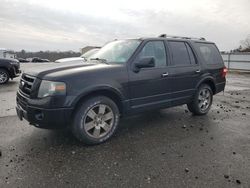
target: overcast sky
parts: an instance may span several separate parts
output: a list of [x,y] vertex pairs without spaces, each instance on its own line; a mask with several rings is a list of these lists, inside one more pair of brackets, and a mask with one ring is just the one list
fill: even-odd
[[174,35],[204,37],[208,40],[215,41],[220,50],[230,50],[239,46],[239,41],[245,38],[250,32],[250,0],[171,0],[151,0],[147,1],[125,0],[124,1],[118,0],[64,0],[0,0],[0,48],[6,48],[15,50],[19,50],[23,49],[32,51],[45,50],[73,50],[77,51],[82,47],[89,45],[102,45],[108,41],[115,39],[155,36],[164,33]]

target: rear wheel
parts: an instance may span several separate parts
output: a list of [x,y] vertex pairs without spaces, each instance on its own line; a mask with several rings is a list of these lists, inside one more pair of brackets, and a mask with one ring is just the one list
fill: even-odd
[[206,84],[202,84],[198,89],[196,93],[192,102],[188,104],[187,105],[188,109],[194,114],[197,115],[203,115],[207,114],[211,107],[213,99],[213,94],[212,90],[210,86]]
[[8,82],[9,80],[9,75],[8,71],[7,71],[4,69],[0,69],[0,84],[4,84]]
[[73,134],[81,141],[87,144],[99,144],[109,139],[114,133],[117,127],[119,120],[119,110],[115,102],[108,98],[104,96],[98,96],[90,99],[86,101],[80,106],[76,112],[72,129]]

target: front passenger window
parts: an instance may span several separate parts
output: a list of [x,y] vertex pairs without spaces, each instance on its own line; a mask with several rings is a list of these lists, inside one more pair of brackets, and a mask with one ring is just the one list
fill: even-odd
[[152,57],[156,58],[155,59],[155,67],[165,67],[166,65],[166,54],[164,45],[163,41],[151,41],[145,44],[145,45],[139,54],[139,58]]

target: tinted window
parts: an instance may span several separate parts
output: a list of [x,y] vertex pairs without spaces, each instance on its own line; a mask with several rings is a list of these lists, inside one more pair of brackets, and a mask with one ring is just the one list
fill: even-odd
[[155,59],[155,66],[157,67],[161,67],[166,66],[166,56],[165,49],[163,41],[151,41],[147,43],[146,44],[143,48],[139,55],[139,58],[148,57],[154,57]]
[[181,42],[171,41],[170,40],[169,45],[171,49],[172,53],[173,64],[176,65],[189,65],[191,64],[189,54],[187,50],[187,48],[184,42]]
[[214,44],[198,43],[195,44],[198,45],[198,48],[203,58],[207,64],[214,64],[221,63],[223,62],[220,53]]
[[190,46],[186,43],[186,45],[189,55],[191,63],[192,64],[196,64],[197,63],[194,55],[193,51]]

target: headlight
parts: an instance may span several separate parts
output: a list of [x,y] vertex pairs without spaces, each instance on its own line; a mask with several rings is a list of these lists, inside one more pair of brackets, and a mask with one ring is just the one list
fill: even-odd
[[38,98],[43,98],[48,96],[61,95],[66,95],[66,84],[62,82],[56,82],[44,80],[43,79],[40,85],[38,94]]

